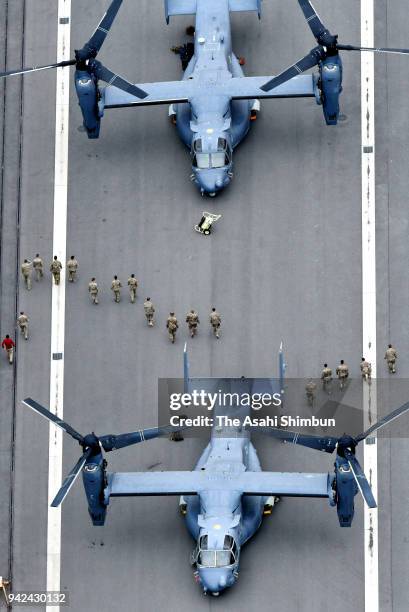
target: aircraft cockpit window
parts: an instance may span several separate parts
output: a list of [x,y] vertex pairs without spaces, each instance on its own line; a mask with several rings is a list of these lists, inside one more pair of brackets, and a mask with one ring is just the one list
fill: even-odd
[[229,159],[226,153],[224,151],[222,152],[212,153],[211,156],[211,167],[214,168],[221,168],[229,164]]
[[218,137],[218,151],[225,151],[227,147],[227,143],[226,139]]
[[206,153],[198,153],[194,156],[193,161],[193,165],[197,167],[199,169],[205,169],[209,168],[210,164],[210,154]]
[[214,549],[208,550],[208,536],[206,535],[200,538],[199,542],[197,564],[203,567],[222,567],[232,565],[235,563],[237,556],[237,547],[232,537],[228,535],[224,538],[223,550]]

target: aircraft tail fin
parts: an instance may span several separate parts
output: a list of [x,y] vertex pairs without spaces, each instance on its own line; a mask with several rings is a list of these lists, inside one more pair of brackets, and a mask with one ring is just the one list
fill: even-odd
[[284,360],[283,343],[283,342],[280,343],[279,356],[279,376],[280,392],[283,397],[284,394],[284,384],[286,364]]
[[165,0],[165,13],[166,23],[169,24],[169,20],[170,16],[183,15],[192,15],[196,14],[196,0]]
[[229,0],[229,8],[230,12],[256,11],[260,20],[261,17],[261,0]]
[[[165,0],[165,14],[166,22],[169,23],[170,16],[183,15],[195,15],[197,3],[196,0]],[[256,11],[260,20],[261,14],[261,0],[228,0],[229,4],[229,11],[233,12]]]
[[184,393],[188,393],[189,391],[189,378],[190,380],[189,371],[189,365],[187,347],[187,343],[185,343],[184,348],[184,356],[183,360],[184,368]]

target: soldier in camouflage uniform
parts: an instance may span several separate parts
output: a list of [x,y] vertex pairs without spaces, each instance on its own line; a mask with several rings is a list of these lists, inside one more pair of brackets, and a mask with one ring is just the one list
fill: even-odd
[[211,313],[210,314],[210,323],[212,327],[214,335],[218,339],[220,338],[220,334],[221,316],[216,310],[213,306]]
[[128,279],[127,283],[129,287],[131,304],[132,303],[134,303],[136,298],[136,291],[138,286],[138,282],[133,273],[131,275]]
[[362,357],[362,360],[360,366],[361,371],[363,379],[364,379],[369,382],[371,379],[371,365],[370,363],[366,361],[364,357]]
[[317,387],[316,383],[314,383],[312,379],[306,385],[305,389],[307,401],[310,406],[312,406],[314,401],[316,389]]
[[114,293],[114,298],[115,302],[119,303],[120,301],[121,286],[122,287],[120,280],[116,277],[118,276],[115,275],[111,284],[111,289]]
[[390,374],[391,373],[396,373],[396,368],[397,352],[395,348],[390,344],[389,344],[384,357],[387,361],[388,366]]
[[56,255],[55,255],[52,262],[50,266],[50,270],[52,273],[54,278],[55,284],[55,285],[59,285],[60,283],[60,275],[62,267],[62,263],[58,260]]
[[68,261],[67,263],[68,275],[68,281],[70,282],[74,282],[75,280],[78,267],[78,261],[76,260],[74,255],[72,255]]
[[36,281],[42,280],[40,279],[43,278],[43,261],[39,255],[40,254],[36,254],[35,258],[33,260],[33,267],[36,274]]
[[170,340],[173,344],[175,341],[176,332],[179,326],[178,327],[178,322],[174,312],[170,312],[170,314],[168,318],[167,317],[166,328],[168,329],[169,337]]
[[326,362],[322,371],[321,378],[323,386],[323,390],[328,392],[329,393],[331,392],[332,378],[332,370],[328,366]]
[[22,265],[21,266],[21,272],[23,276],[24,282],[27,290],[31,290],[31,280],[32,264],[29,260],[25,259]]
[[196,335],[198,326],[199,323],[200,325],[200,319],[199,321],[198,313],[193,309],[187,313],[186,318],[186,322],[188,323],[188,327],[190,334],[192,338]]
[[95,279],[95,277],[93,277],[89,283],[88,288],[93,304],[98,304],[98,293],[99,291],[97,283]]
[[20,315],[17,319],[17,323],[19,327],[21,332],[24,336],[25,340],[28,340],[28,325],[29,319],[27,315],[22,311],[21,310]]
[[336,373],[338,377],[340,390],[341,389],[343,389],[346,384],[348,376],[349,376],[349,370],[348,366],[344,363],[344,360],[340,360],[340,364],[336,369]]
[[150,297],[147,297],[145,302],[144,303],[144,310],[148,325],[149,326],[153,326],[154,324],[154,315],[155,309]]

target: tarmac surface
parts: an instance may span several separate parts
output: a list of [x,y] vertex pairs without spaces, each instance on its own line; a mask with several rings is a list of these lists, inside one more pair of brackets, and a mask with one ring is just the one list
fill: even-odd
[[[117,433],[157,425],[157,378],[183,376],[183,343],[189,338],[183,321],[189,308],[197,308],[202,321],[197,337],[188,343],[192,376],[276,376],[279,344],[283,340],[288,377],[319,376],[324,360],[334,367],[342,357],[357,378],[362,352],[360,54],[344,54],[343,115],[338,127],[327,127],[314,99],[265,101],[248,137],[234,153],[235,177],[229,188],[214,200],[203,199],[189,180],[190,159],[168,119],[166,106],[106,111],[99,140],[90,142],[80,130],[82,119],[71,84],[67,257],[74,253],[80,264],[77,282],[66,287],[66,314],[64,419],[80,432]],[[340,529],[335,511],[323,500],[283,499],[242,552],[239,582],[219,599],[203,596],[194,581],[188,557],[194,546],[178,513],[178,499],[171,497],[112,499],[104,529],[91,526],[81,483],[77,482],[64,502],[62,513],[61,587],[69,592],[71,609],[105,612],[113,610],[210,610],[286,609],[294,612],[364,610],[364,544],[362,499],[356,497],[356,514],[352,529]],[[20,404],[25,396],[49,406],[51,302],[51,273],[28,294],[17,274],[19,262],[39,252],[48,264],[52,258],[52,228],[55,110],[55,74],[50,71],[8,80],[0,112],[3,152],[1,236],[1,336],[13,329],[15,311],[25,310],[30,315],[31,335],[29,342],[18,339],[15,370],[0,360],[0,471],[3,487],[0,497],[0,576],[12,575],[14,590],[45,590],[48,456],[48,425]],[[377,235],[378,375],[385,373],[384,348],[392,340],[399,350],[399,377],[409,378],[409,336],[404,315],[409,296],[406,194],[409,187],[407,133],[407,59],[376,58]],[[168,49],[182,41],[191,18],[174,18],[165,26],[162,2],[125,2],[98,58],[133,82],[179,79],[181,62]],[[409,483],[403,476],[409,461],[408,440],[380,439],[378,463],[380,606],[381,612],[406,612],[409,562]],[[264,3],[261,23],[253,13],[232,15],[233,49],[246,57],[246,75],[275,74],[315,46],[297,3]],[[15,0],[0,8],[1,25],[7,23],[7,66],[30,65],[46,63],[55,58],[57,9],[45,0]],[[204,442],[192,439],[178,444],[159,439],[108,455],[109,470],[193,469]],[[258,437],[255,441],[264,470],[332,471],[332,457]],[[343,42],[360,43],[359,3],[348,0],[327,5],[321,0],[315,3],[322,18]],[[400,22],[404,4],[398,1],[393,10],[383,0],[377,6],[375,40],[378,45],[407,46],[407,33]],[[108,2],[77,0],[72,7],[72,49],[84,44],[105,10]],[[223,215],[209,239],[192,231],[204,208]],[[68,473],[81,451],[67,435],[64,440],[63,474]],[[213,305],[223,316],[221,341],[213,339],[206,319]],[[164,324],[169,311],[174,310],[181,324],[175,346],[168,339]],[[142,304],[148,294],[155,304],[157,322],[153,330],[146,326]],[[140,282],[136,304],[130,304],[125,284],[132,271]],[[93,307],[86,288],[92,275],[100,285],[100,305]],[[115,304],[109,286],[116,273],[124,286],[121,304]]]

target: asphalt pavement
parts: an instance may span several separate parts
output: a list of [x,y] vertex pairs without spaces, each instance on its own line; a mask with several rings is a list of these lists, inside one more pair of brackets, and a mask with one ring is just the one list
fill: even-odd
[[[99,141],[88,140],[80,128],[82,120],[72,85],[70,109],[67,258],[74,253],[79,262],[78,281],[66,287],[66,309],[64,418],[80,432],[119,433],[157,424],[157,378],[183,376],[183,344],[187,339],[192,376],[276,376],[279,344],[283,341],[288,378],[319,376],[324,360],[334,367],[343,358],[350,366],[352,376],[358,376],[362,347],[360,73],[359,54],[345,55],[341,121],[337,127],[326,127],[321,110],[312,99],[265,101],[249,135],[234,153],[235,177],[228,189],[215,199],[203,199],[189,179],[190,157],[169,121],[166,106],[106,111]],[[353,609],[364,610],[364,544],[362,499],[356,498],[356,514],[352,529],[339,529],[336,513],[324,500],[283,499],[242,552],[239,582],[219,599],[203,596],[194,580],[188,558],[194,546],[178,513],[178,500],[171,497],[112,499],[105,528],[91,527],[82,486],[78,481],[64,502],[62,513],[61,587],[69,592],[72,609],[105,612],[113,609],[144,611],[222,608],[233,611],[266,607],[300,612]],[[48,426],[20,405],[26,395],[49,405],[51,302],[51,274],[27,293],[13,271],[2,285],[2,335],[13,323],[15,303],[31,317],[31,339],[17,344],[16,389],[4,359],[0,365],[2,396],[14,398],[1,406],[8,415],[2,434],[1,466],[10,492],[10,455],[14,462],[12,497],[2,494],[2,545],[11,542],[12,557],[0,574],[11,566],[14,589],[45,589],[48,449]],[[409,377],[409,361],[403,315],[409,297],[406,195],[408,190],[405,104],[407,65],[402,57],[376,63],[378,369],[384,371],[383,346],[396,341],[399,353],[399,377]],[[51,259],[54,162],[55,74],[46,72],[24,77],[18,195],[6,199],[4,182],[2,239],[2,275],[18,262],[4,263],[9,250],[23,259],[40,252],[48,264]],[[181,42],[190,17],[174,17],[167,27],[161,3],[124,3],[99,58],[135,83],[180,78],[180,61],[168,48]],[[408,484],[402,476],[409,458],[407,440],[381,440],[378,447],[380,598],[381,612],[406,611],[409,533]],[[275,74],[315,45],[297,3],[264,3],[261,22],[252,12],[231,16],[235,54],[246,57],[246,75]],[[110,470],[193,469],[204,441],[192,439],[179,443],[157,440],[109,455]],[[56,7],[43,0],[25,3],[24,64],[46,63],[56,55]],[[332,471],[332,457],[258,437],[255,441],[263,468],[288,471]],[[321,16],[344,42],[360,42],[359,5],[351,0],[327,4],[315,2]],[[84,44],[108,4],[78,0],[72,7],[72,49]],[[405,46],[406,33],[397,10],[381,3],[376,14],[376,43]],[[224,215],[208,239],[192,231],[205,209]],[[190,341],[183,321],[189,308],[197,309],[202,322],[197,337]],[[68,436],[64,441],[63,470],[66,474],[79,456],[80,449]],[[221,341],[213,339],[207,320],[212,305],[223,314]],[[172,309],[182,323],[174,346],[168,340],[164,322]],[[155,328],[146,327],[142,302],[148,294],[156,306]],[[139,279],[138,300],[131,305],[125,285],[131,272]],[[86,286],[93,275],[100,285],[100,304],[92,306]],[[114,303],[110,285],[116,273],[124,286],[121,304]],[[19,231],[9,249],[6,241],[14,214],[19,214]],[[6,140],[4,161],[14,159],[16,145]],[[5,105],[9,126],[16,111],[8,97]],[[3,516],[12,501],[13,529]]]

